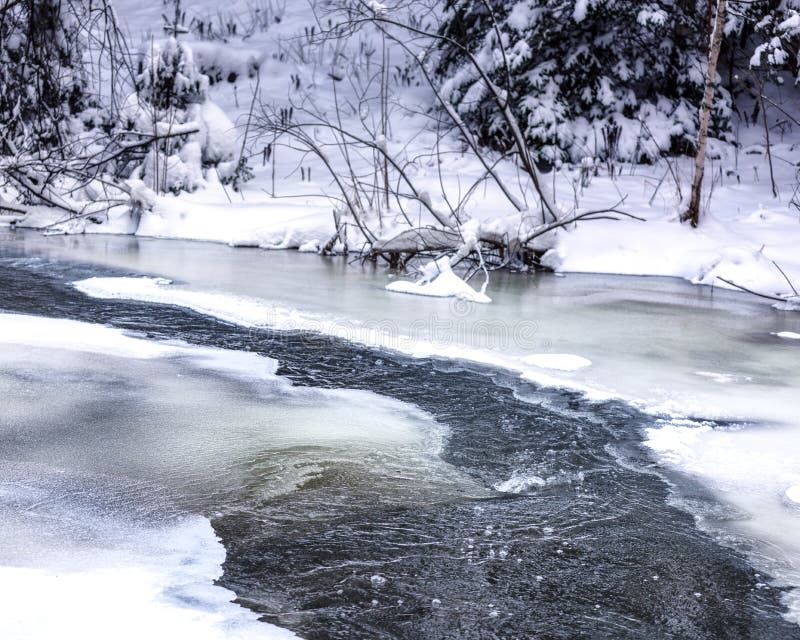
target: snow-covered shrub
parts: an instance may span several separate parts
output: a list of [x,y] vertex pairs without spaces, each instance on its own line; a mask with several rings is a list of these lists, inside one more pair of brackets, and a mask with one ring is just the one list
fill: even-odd
[[207,76],[211,84],[222,82],[234,82],[243,78],[254,78],[257,74],[263,59],[264,54],[257,49],[245,46],[243,42],[239,40],[223,42],[194,42],[193,51],[196,64],[199,71]]
[[[471,51],[496,85],[509,92],[509,100],[525,128],[524,132],[541,161],[567,160],[576,162],[586,156],[603,157],[613,151],[621,159],[641,161],[665,151],[690,153],[695,143],[698,111],[704,84],[707,3],[676,0],[489,0],[485,3],[466,0],[449,0],[441,34],[451,39],[443,42],[439,72],[445,79],[444,91],[473,129],[480,132],[482,143],[504,150],[511,146],[507,127],[478,72],[467,62],[461,44]],[[730,113],[730,94],[721,86],[717,94],[711,134],[720,136],[727,130]]]
[[127,129],[153,137],[153,141],[137,175],[148,187],[160,192],[193,191],[203,182],[203,169],[231,160],[234,155],[234,124],[207,96],[208,78],[196,68],[191,49],[187,44],[172,37],[162,42],[151,42],[140,55],[135,80],[136,93],[129,97],[124,113]]
[[172,37],[163,42],[151,41],[139,57],[135,81],[136,90],[141,98],[158,110],[177,109],[185,109],[189,104],[203,102],[206,97],[208,82],[207,78],[196,70],[191,49],[187,44]]

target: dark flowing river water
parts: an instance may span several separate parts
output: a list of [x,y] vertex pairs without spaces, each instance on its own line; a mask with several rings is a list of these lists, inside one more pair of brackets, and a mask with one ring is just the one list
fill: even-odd
[[[711,511],[717,507],[705,490],[658,467],[641,446],[642,431],[653,419],[618,401],[590,402],[570,391],[541,388],[498,370],[433,359],[412,359],[313,334],[245,329],[175,307],[89,298],[76,291],[69,282],[96,275],[131,275],[125,272],[30,255],[0,244],[0,311],[101,323],[136,332],[153,340],[180,340],[191,344],[261,354],[279,361],[278,373],[299,388],[368,391],[426,411],[446,433],[437,454],[449,471],[420,482],[401,451],[372,453],[292,441],[248,453],[235,461],[235,482],[197,473],[189,480],[164,480],[134,458],[103,467],[103,478],[138,479],[164,495],[162,509],[208,516],[227,553],[220,584],[234,591],[240,604],[308,639],[547,639],[566,638],[800,639],[800,627],[785,620],[780,590],[766,586],[768,579],[750,566],[746,557],[699,530],[692,515],[670,503],[671,483],[679,483],[682,496]],[[110,388],[100,375],[81,384],[93,390],[69,422],[25,436],[0,405],[0,464],[5,475],[16,464],[45,459],[47,448],[58,448],[60,468],[84,473],[88,464],[78,450],[87,429],[132,429],[149,406],[132,388]],[[205,433],[210,451],[227,448],[232,424],[248,420],[253,403],[269,413],[282,400],[232,381],[222,383],[236,388],[222,398],[214,429]],[[263,491],[263,484],[281,469],[304,466],[313,470],[281,491]],[[352,399],[358,419],[370,423],[373,395]],[[529,479],[508,492],[494,490],[522,469]],[[30,398],[33,415],[46,424],[49,413]],[[287,433],[304,431],[306,424],[281,424]],[[172,429],[152,418],[149,429]]]

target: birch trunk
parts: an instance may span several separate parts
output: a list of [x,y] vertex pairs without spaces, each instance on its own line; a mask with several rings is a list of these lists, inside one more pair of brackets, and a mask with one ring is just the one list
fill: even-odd
[[688,209],[681,217],[681,221],[689,220],[693,228],[698,226],[705,160],[707,145],[709,123],[714,97],[717,65],[723,37],[728,0],[716,0],[716,15],[708,53],[708,65],[704,95],[700,110],[699,125],[695,166],[690,203]]

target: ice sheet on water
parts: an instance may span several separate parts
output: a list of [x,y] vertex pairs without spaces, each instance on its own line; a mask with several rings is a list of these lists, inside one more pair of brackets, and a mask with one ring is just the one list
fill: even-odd
[[153,530],[130,530],[129,535],[137,539],[137,549],[114,552],[98,549],[99,559],[88,565],[51,567],[0,565],[0,596],[4,612],[0,619],[0,637],[18,640],[40,640],[44,638],[103,640],[111,637],[122,640],[141,640],[147,638],[192,638],[198,640],[237,640],[242,639],[287,640],[298,637],[290,632],[259,621],[258,615],[233,603],[235,593],[213,583],[221,575],[225,552],[206,518],[192,517],[174,525]]
[[124,299],[179,306],[244,327],[262,327],[280,331],[304,331],[323,334],[366,346],[387,349],[415,357],[437,357],[467,361],[517,372],[525,379],[545,386],[570,388],[585,393],[588,397],[599,400],[614,397],[607,392],[574,380],[558,378],[543,369],[571,371],[589,366],[592,362],[578,355],[568,354],[531,354],[521,357],[485,348],[388,331],[383,327],[303,311],[253,298],[212,291],[199,291],[175,285],[161,278],[134,277],[94,277],[72,283],[77,289],[90,297],[109,299]]
[[[753,543],[753,547],[758,549],[760,540],[769,544],[772,551],[763,554],[757,551],[750,554],[757,566],[774,576],[779,584],[800,585],[800,515],[792,504],[800,502],[800,432],[789,425],[746,425],[724,426],[685,419],[659,420],[645,432],[645,444],[662,464],[695,478],[710,488],[719,499],[733,507],[738,516],[729,516],[724,526]],[[786,596],[792,619],[800,619],[800,598]],[[774,557],[778,550],[785,556],[779,559]]]
[[0,344],[14,345],[82,352],[126,358],[142,359],[163,358],[184,358],[201,367],[247,377],[272,378],[277,368],[277,361],[251,353],[195,346],[177,341],[156,341],[139,338],[119,329],[71,320],[40,317],[0,312]]
[[574,371],[591,366],[591,360],[583,357],[572,354],[535,354],[523,357],[522,360],[523,363],[543,368],[553,369],[563,371]]
[[141,481],[67,471],[63,468],[33,463],[4,461],[0,468],[0,570],[0,637],[17,640],[76,639],[86,640],[166,638],[290,640],[295,635],[259,621],[257,615],[233,603],[234,593],[214,583],[221,575],[226,553],[207,518],[185,514],[171,505],[157,486]]

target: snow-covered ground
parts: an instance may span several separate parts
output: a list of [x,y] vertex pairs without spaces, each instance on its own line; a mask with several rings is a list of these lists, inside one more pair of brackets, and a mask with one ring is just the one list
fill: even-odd
[[[690,186],[692,161],[687,158],[636,166],[616,165],[613,179],[604,165],[586,188],[580,186],[580,168],[567,166],[544,176],[563,210],[594,210],[613,206],[647,220],[620,219],[583,222],[546,240],[554,246],[543,261],[558,271],[671,276],[706,285],[730,287],[723,279],[767,295],[793,296],[800,280],[800,211],[794,205],[800,149],[782,138],[792,127],[785,122],[772,128],[771,141],[777,197],[773,197],[762,128],[734,123],[739,148],[714,143],[706,172],[705,214],[697,231],[677,220]],[[333,236],[335,228],[332,212],[338,194],[322,163],[300,151],[281,148],[266,162],[261,152],[268,141],[262,140],[250,148],[255,178],[238,192],[222,186],[212,170],[198,192],[160,196],[137,224],[122,210],[100,225],[83,220],[48,227],[53,231],[97,233],[133,233],[143,236],[211,241],[251,247],[316,250]],[[257,79],[247,76],[254,63],[260,64],[258,88],[263,103],[284,106],[297,99],[297,85],[323,109],[331,109],[334,87],[343,102],[352,95],[345,82],[330,77],[346,61],[356,63],[370,39],[325,45],[311,55],[307,33],[317,22],[307,3],[266,3],[282,17],[244,38],[231,36],[224,40],[202,40],[191,34],[184,37],[195,48],[195,56],[220,69],[223,77],[236,72],[236,82],[219,81],[210,88],[210,96],[239,127],[231,134],[241,137]],[[409,169],[416,181],[442,210],[441,184],[454,202],[484,170],[477,158],[462,153],[458,141],[445,139],[440,144],[425,113],[435,102],[430,91],[414,82],[390,81],[392,118],[385,145],[401,160],[416,159]],[[482,229],[503,234],[518,227],[520,219],[494,185],[485,182],[473,193],[466,210]],[[122,0],[115,6],[134,43],[160,36],[162,2]],[[235,0],[220,13],[215,3],[195,2],[187,9],[187,20],[219,22],[222,17],[238,16],[243,22],[254,5],[244,0]],[[404,225],[400,211],[391,210],[371,222],[383,238],[390,238]],[[22,225],[41,227],[57,223],[62,214],[42,208],[29,215]],[[344,112],[344,128],[363,135],[360,114]],[[509,184],[517,183],[517,169],[509,162],[501,162],[496,169]],[[794,88],[775,89],[775,99],[791,109]],[[389,44],[391,61],[401,61],[403,53]],[[421,293],[408,285],[394,284],[393,289]],[[535,199],[527,192],[528,203],[535,209]],[[774,121],[782,114],[771,110]],[[360,159],[368,168],[371,158]],[[356,249],[361,241],[350,239]]]

